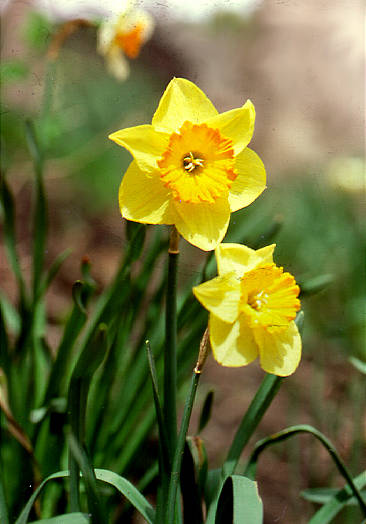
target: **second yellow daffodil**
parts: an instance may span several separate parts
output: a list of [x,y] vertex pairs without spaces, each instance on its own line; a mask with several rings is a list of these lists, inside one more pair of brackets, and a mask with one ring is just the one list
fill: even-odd
[[175,225],[178,231],[187,241],[201,249],[208,251],[216,248],[223,238],[227,230],[231,213],[251,204],[265,189],[266,179],[264,166],[257,154],[247,147],[253,135],[255,116],[254,105],[248,100],[242,107],[219,114],[209,99],[194,83],[182,78],[174,78],[167,87],[152,120],[152,124],[123,129],[111,134],[109,138],[127,149],[134,158],[123,178],[119,193],[119,203],[122,216],[129,220],[143,223]]
[[300,308],[299,287],[290,273],[285,272],[273,262],[274,244],[258,250],[254,250],[239,244],[223,243],[215,251],[219,276],[193,288],[194,295],[210,313],[209,320],[210,341],[215,359],[224,366],[236,367],[247,365],[259,356],[261,366],[266,372],[281,376],[288,376],[296,370],[301,356],[301,338],[294,320]]

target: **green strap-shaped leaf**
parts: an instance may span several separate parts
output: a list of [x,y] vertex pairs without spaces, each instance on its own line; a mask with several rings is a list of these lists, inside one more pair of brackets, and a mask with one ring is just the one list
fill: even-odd
[[263,509],[262,502],[258,494],[257,483],[243,476],[236,475],[232,475],[226,479],[221,491],[218,503],[215,520],[215,524],[225,524],[229,523],[238,524],[262,524],[263,520]]
[[154,524],[155,512],[151,505],[142,494],[138,491],[136,487],[126,479],[119,475],[109,470],[100,469],[96,469],[95,472],[97,479],[105,482],[113,486],[129,500],[131,504],[135,507],[149,524]]
[[[126,479],[111,471],[102,469],[95,469],[94,471],[97,479],[113,486],[135,507],[149,524],[154,524],[155,512],[152,506],[146,499],[137,489],[137,488]],[[35,501],[45,485],[51,480],[56,479],[69,477],[69,470],[65,470],[53,474],[46,478],[35,491],[29,499],[26,505],[17,520],[15,524],[27,524],[28,520],[29,514]]]
[[33,161],[36,178],[35,179],[35,201],[34,205],[33,260],[33,301],[35,302],[37,298],[39,289],[41,282],[41,278],[43,267],[47,233],[47,206],[43,178],[43,166],[44,162],[43,153],[40,146],[34,124],[31,120],[27,120],[25,124],[25,133],[29,151]]
[[364,515],[366,518],[366,501],[364,501],[359,490],[355,484],[351,475],[332,443],[320,432],[311,426],[309,425],[297,425],[285,429],[262,440],[257,443],[245,469],[245,473],[249,478],[254,478],[256,473],[256,468],[259,456],[267,447],[274,444],[287,439],[297,434],[304,433],[310,434],[319,440],[328,452],[335,463],[340,473],[344,478],[353,494],[357,500]]
[[212,390],[208,392],[208,393],[203,404],[199,420],[197,433],[200,433],[206,426],[211,416],[212,407],[214,398],[214,391]]
[[89,524],[90,520],[87,514],[85,514],[78,512],[72,512],[74,513],[65,514],[50,518],[34,521],[30,524],[44,523],[42,524]]
[[[183,515],[185,524],[202,524],[203,522],[202,505],[200,487],[198,481],[198,474],[192,450],[192,439],[189,444],[188,438],[185,444],[181,468],[180,481],[181,491],[183,503]],[[207,464],[207,458],[206,460],[206,466]]]
[[[346,504],[351,503],[349,502],[358,500],[353,495],[351,488],[347,484],[343,489],[339,490],[322,508],[318,510],[315,514],[310,520],[308,524],[326,524],[330,523],[339,512],[343,509]],[[366,471],[365,471],[353,479],[355,486],[360,490],[366,486]]]
[[[336,488],[313,488],[304,490],[299,494],[307,501],[322,505],[326,504],[331,501],[331,499],[337,495],[340,490]],[[346,504],[352,506],[357,506],[358,504],[357,499],[353,496],[347,500]],[[360,492],[362,496],[366,501],[366,489]]]

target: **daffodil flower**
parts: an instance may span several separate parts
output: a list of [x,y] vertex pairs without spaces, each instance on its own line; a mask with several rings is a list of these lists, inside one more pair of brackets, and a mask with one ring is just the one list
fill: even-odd
[[145,223],[175,225],[178,231],[188,242],[206,251],[214,249],[222,240],[227,230],[231,213],[251,204],[264,191],[266,178],[263,163],[254,151],[247,147],[252,137],[254,129],[255,112],[253,104],[248,100],[242,107],[219,114],[211,102],[197,86],[186,79],[174,78],[166,88],[150,125],[142,125],[117,131],[108,137],[128,150],[134,158],[123,178],[119,192],[119,202],[122,216],[129,220]]
[[291,274],[284,271],[273,262],[274,244],[258,250],[253,250],[243,245],[223,243],[215,251],[219,276],[193,288],[194,295],[210,313],[209,318],[210,341],[215,359],[222,365],[234,367],[245,366],[259,357],[261,366],[266,372],[281,376],[288,376],[296,370],[301,356],[301,338],[294,320],[301,304],[298,298],[299,288]]
[[126,56],[131,59],[135,59],[139,55],[141,47],[150,37],[154,28],[154,20],[146,10],[135,8],[133,1],[124,2],[124,7],[105,19],[103,21],[98,32],[98,52],[105,57],[109,72],[118,79],[122,81],[126,79],[129,73],[129,64],[125,57]]

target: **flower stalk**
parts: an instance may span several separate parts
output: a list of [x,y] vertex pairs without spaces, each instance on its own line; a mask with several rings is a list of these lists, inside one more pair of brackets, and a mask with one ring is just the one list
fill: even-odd
[[173,459],[177,437],[177,424],[176,407],[177,385],[177,307],[176,303],[177,299],[177,279],[179,248],[179,234],[173,225],[170,236],[170,240],[168,252],[168,272],[166,302],[165,350],[164,357],[164,397],[163,412],[168,438],[169,454],[172,461]]
[[198,360],[192,374],[191,385],[185,404],[179,433],[176,447],[174,455],[169,487],[167,507],[165,523],[170,524],[174,523],[176,500],[180,476],[181,466],[190,419],[198,385],[204,363],[206,359],[209,347],[209,340],[208,329],[206,328],[200,344]]

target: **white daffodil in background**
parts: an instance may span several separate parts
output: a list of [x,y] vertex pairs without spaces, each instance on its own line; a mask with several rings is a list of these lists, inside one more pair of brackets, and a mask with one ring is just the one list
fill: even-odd
[[135,59],[139,54],[141,47],[150,37],[154,28],[154,21],[147,11],[135,7],[134,2],[129,1],[124,3],[124,7],[103,20],[98,32],[98,50],[101,55],[105,57],[109,72],[119,80],[124,81],[129,73],[129,65],[126,56],[130,59]]

